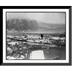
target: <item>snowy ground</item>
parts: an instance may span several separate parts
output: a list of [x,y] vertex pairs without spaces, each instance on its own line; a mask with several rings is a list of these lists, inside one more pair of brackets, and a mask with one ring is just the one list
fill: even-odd
[[30,59],[45,59],[43,50],[35,50],[37,51],[32,51],[30,55]]

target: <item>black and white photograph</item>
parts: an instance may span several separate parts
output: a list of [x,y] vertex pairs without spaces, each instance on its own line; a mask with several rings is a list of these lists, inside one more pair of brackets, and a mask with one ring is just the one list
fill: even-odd
[[64,64],[65,63],[69,63],[70,58],[69,43],[69,25],[70,22],[69,17],[69,9],[3,9],[3,63],[34,63],[51,63],[51,64],[54,63],[54,64],[56,63],[60,64],[60,63]]

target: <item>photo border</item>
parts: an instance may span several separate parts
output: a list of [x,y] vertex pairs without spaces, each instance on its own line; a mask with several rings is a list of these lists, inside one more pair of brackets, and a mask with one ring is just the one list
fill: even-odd
[[[71,49],[72,46],[72,42],[71,44],[72,40],[72,28],[71,30],[72,26],[72,7],[70,6],[1,6],[0,9],[0,17],[1,23],[0,21],[1,28],[0,26],[1,30],[1,37],[2,35],[1,40],[1,47],[2,49],[0,51],[1,51],[0,54],[0,65],[41,65],[39,66],[46,65],[51,65],[49,66],[56,65],[65,65],[63,66],[68,65],[72,65],[72,47]],[[69,63],[3,63],[3,9],[69,9]]]

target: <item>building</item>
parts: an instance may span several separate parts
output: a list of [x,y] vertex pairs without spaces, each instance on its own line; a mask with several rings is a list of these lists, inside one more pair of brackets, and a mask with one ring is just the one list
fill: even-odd
[[36,40],[37,39],[41,39],[41,36],[37,34],[36,35],[34,34],[27,34],[27,39],[32,39]]

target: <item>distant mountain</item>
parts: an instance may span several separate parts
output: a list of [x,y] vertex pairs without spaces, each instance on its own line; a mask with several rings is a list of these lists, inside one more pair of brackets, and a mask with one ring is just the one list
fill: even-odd
[[44,30],[48,32],[58,33],[62,33],[65,32],[65,27],[66,29],[65,24],[53,24],[43,23],[39,23],[39,28],[40,26],[39,30]]
[[9,19],[11,20],[7,20],[7,29],[10,30],[15,29],[13,30],[21,31],[26,30],[24,31],[29,30],[36,30],[37,29],[37,25],[38,25],[36,21],[32,21],[24,19]]
[[11,32],[13,31],[13,32],[17,31],[30,32],[35,32],[36,34],[36,32],[40,33],[41,32],[46,33],[44,32],[53,33],[61,33],[65,32],[65,25],[57,24],[50,24],[39,22],[38,22],[35,20],[21,19],[9,19],[9,21],[8,19],[6,23],[7,27],[7,30]]

